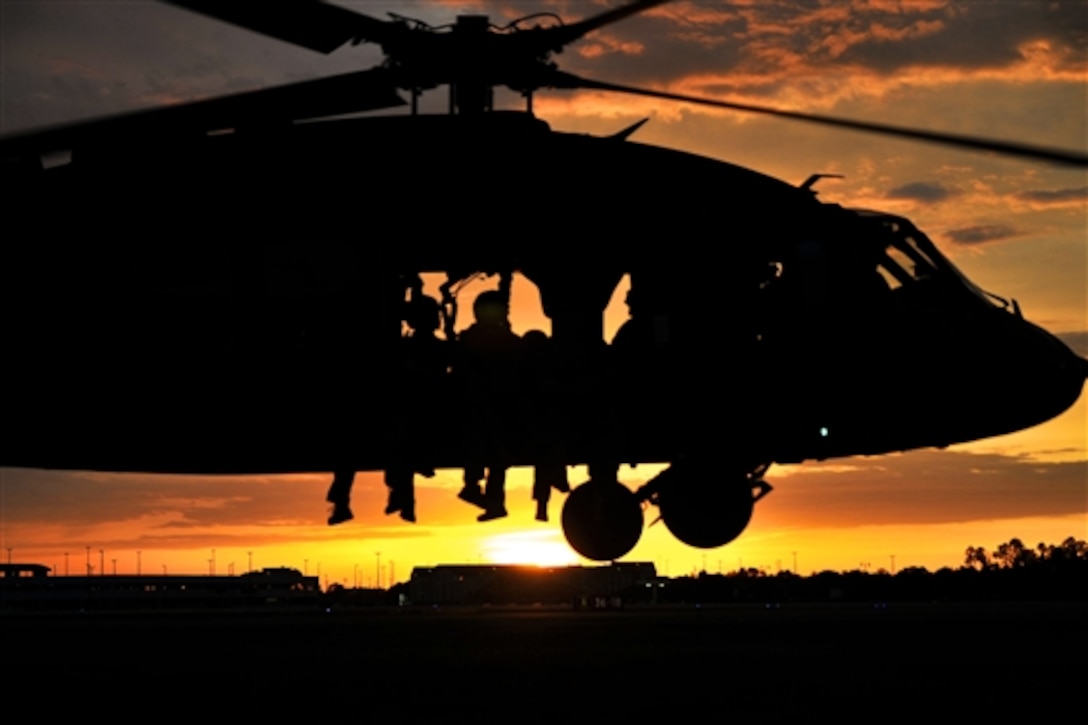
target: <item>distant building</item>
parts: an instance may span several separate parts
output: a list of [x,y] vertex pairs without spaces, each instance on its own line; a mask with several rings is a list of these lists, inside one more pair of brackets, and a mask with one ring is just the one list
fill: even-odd
[[299,606],[318,604],[321,594],[318,578],[304,575],[294,568],[270,568],[237,576],[137,575],[48,576],[49,567],[22,564],[0,566],[0,608],[37,609],[86,609],[105,610],[128,609],[227,608],[278,605]]
[[25,578],[40,578],[47,577],[51,569],[46,566],[38,564],[0,564],[0,579]]
[[566,605],[592,607],[613,606],[634,601],[649,601],[647,584],[657,579],[653,563],[625,563],[596,567],[546,567],[507,565],[442,565],[434,567],[418,567],[413,570],[408,589],[409,600],[416,605],[479,605],[483,604]]

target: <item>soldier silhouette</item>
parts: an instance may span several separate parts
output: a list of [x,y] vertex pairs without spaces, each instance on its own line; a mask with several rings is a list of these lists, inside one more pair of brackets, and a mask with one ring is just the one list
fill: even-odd
[[[417,276],[406,281],[405,286],[410,292],[410,298],[403,306],[400,318],[410,329],[400,341],[398,349],[399,367],[396,372],[397,387],[406,391],[406,398],[393,411],[390,459],[385,475],[385,481],[390,490],[385,514],[399,513],[405,521],[415,522],[413,477],[416,472],[433,477],[433,468],[425,461],[428,451],[424,425],[418,413],[423,407],[439,406],[446,386],[445,380],[448,368],[447,343],[434,335],[439,326],[439,305],[435,300],[422,294],[422,281]],[[344,468],[336,470],[326,498],[333,506],[327,524],[334,525],[354,519],[349,500],[356,471]]]
[[415,522],[414,475],[418,472],[429,478],[434,475],[433,465],[427,460],[429,448],[426,425],[419,411],[436,407],[441,408],[445,391],[448,366],[447,343],[435,335],[440,323],[439,303],[434,298],[421,294],[421,284],[414,287],[404,315],[409,331],[402,339],[401,369],[400,382],[406,392],[403,400],[394,413],[391,462],[386,471],[385,480],[389,490],[386,514],[399,513],[401,518],[411,522]]
[[552,342],[542,330],[531,330],[523,336],[522,389],[526,399],[528,414],[527,426],[533,438],[533,450],[537,452],[533,483],[532,496],[536,504],[536,520],[548,522],[548,505],[552,488],[565,493],[570,491],[564,459],[564,450],[561,437],[557,434],[562,424],[562,395],[560,378],[557,374],[557,361],[553,353]]
[[[517,407],[521,338],[511,330],[509,320],[509,275],[504,275],[499,290],[483,292],[476,299],[473,306],[475,322],[459,336],[457,361],[454,370],[461,391],[471,409],[482,400],[487,409],[468,433],[473,462],[465,468],[463,488],[458,497],[485,510],[477,520],[486,521],[507,516],[505,502],[506,452],[511,426],[515,421]],[[480,483],[486,468],[486,487],[481,492]]]

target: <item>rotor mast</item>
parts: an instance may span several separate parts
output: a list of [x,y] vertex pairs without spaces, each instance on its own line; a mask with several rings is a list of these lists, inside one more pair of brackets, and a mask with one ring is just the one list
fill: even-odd
[[453,56],[457,60],[450,83],[449,108],[451,114],[469,115],[491,111],[493,107],[493,84],[487,76],[487,69],[490,59],[485,49],[488,45],[490,26],[489,16],[479,15],[462,15],[457,17],[452,30],[453,42],[459,52]]

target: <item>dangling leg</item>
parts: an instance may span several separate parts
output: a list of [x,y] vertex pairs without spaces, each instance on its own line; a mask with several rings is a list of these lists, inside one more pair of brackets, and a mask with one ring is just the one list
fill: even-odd
[[466,502],[481,508],[486,508],[484,494],[480,486],[480,481],[484,476],[484,467],[473,464],[464,468],[464,484],[462,489],[458,494],[458,498]]
[[549,463],[549,476],[548,481],[551,487],[560,492],[568,494],[571,490],[567,475],[567,467],[561,462],[553,465]]
[[353,519],[353,514],[350,508],[350,494],[355,474],[354,470],[339,470],[334,472],[334,478],[327,494],[327,501],[333,504],[333,509],[328,519],[328,525],[335,525]]
[[548,468],[547,464],[538,464],[534,469],[534,477],[532,498],[536,501],[536,511],[535,520],[543,522],[548,522],[548,504],[551,493],[551,486],[549,483]]
[[388,501],[385,511],[386,515],[398,512],[403,520],[415,522],[414,503],[414,475],[410,470],[398,468],[386,471],[385,480],[389,488]]
[[493,466],[488,468],[488,473],[484,495],[485,512],[478,517],[477,521],[488,521],[508,516],[505,506],[505,488],[506,468],[501,466]]
[[414,474],[409,474],[405,482],[403,494],[403,503],[400,510],[400,517],[404,520],[413,523],[416,521],[414,495]]

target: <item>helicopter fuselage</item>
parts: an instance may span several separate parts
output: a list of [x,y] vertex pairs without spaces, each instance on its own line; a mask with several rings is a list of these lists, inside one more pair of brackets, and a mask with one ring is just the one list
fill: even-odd
[[[16,424],[3,448],[2,466],[203,473],[383,470],[397,454],[434,467],[460,467],[482,455],[530,466],[557,449],[564,463],[705,460],[744,470],[764,464],[941,446],[1014,431],[1048,420],[1074,403],[1084,382],[1084,363],[1053,337],[977,291],[907,220],[820,203],[812,192],[724,162],[622,140],[558,133],[526,114],[358,119],[228,129],[185,137],[117,138],[74,150],[60,167],[8,169],[12,215],[38,226],[33,235],[4,246],[3,332],[10,361],[5,411]],[[428,272],[458,279],[474,273],[520,273],[537,285],[553,329],[545,345],[520,354],[516,385],[498,396],[463,383],[457,340],[440,338],[440,373],[421,385],[402,336],[406,281]],[[622,275],[631,275],[631,320],[615,341],[603,339],[603,310]],[[489,426],[503,429],[498,437],[477,434]]]

